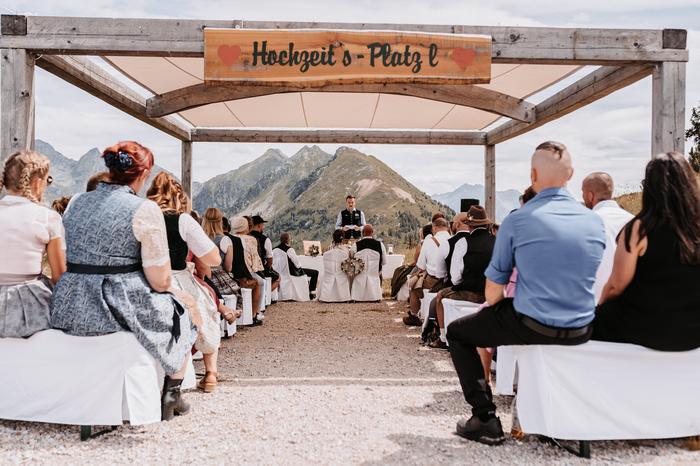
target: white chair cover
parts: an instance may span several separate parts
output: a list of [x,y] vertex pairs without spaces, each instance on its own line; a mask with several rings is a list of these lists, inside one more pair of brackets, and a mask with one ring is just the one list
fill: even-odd
[[369,301],[380,301],[382,298],[382,293],[381,282],[379,276],[379,272],[380,254],[373,250],[365,249],[355,253],[355,257],[363,260],[365,264],[365,268],[363,272],[354,277],[351,290],[351,299],[358,302]]
[[403,302],[408,300],[410,291],[408,285],[408,279],[402,286],[399,291],[396,297],[396,301]]
[[423,292],[424,296],[421,299],[419,311],[419,317],[424,321],[429,317],[429,312],[430,302],[437,297],[437,293],[432,293],[425,290]]
[[635,345],[594,341],[576,346],[548,346],[544,345],[502,346],[498,348],[497,377],[497,393],[512,394],[516,363],[518,370],[517,411],[522,430],[530,434],[540,434],[559,439],[574,440],[616,440],[673,438],[700,435],[700,404],[697,397],[700,392],[700,378],[697,371],[700,366],[700,349],[686,352],[661,352]]
[[252,305],[252,289],[242,288],[240,289],[242,300],[242,307],[241,316],[237,320],[237,326],[248,326],[253,324]]
[[442,301],[444,313],[445,337],[447,337],[447,328],[451,322],[465,316],[476,313],[483,304],[480,304],[467,301],[454,300],[450,299],[443,299]]
[[[221,319],[222,331],[222,336],[231,337],[237,333],[237,323],[239,319],[235,320],[232,324],[228,324],[227,320]],[[232,310],[236,310],[237,302],[237,295],[224,295],[224,304]]]
[[[2,379],[0,386],[0,419],[78,425],[120,425],[127,419],[133,426],[161,421],[160,395],[164,374],[162,368],[130,332],[119,332],[103,336],[89,337],[71,336],[57,330],[44,330],[27,339],[0,338],[0,372]],[[194,371],[190,361],[182,388],[193,388],[195,384]]]
[[266,277],[265,280],[265,302],[266,306],[267,306],[271,305],[272,299],[272,278],[270,277]]
[[341,302],[350,301],[350,282],[348,277],[341,269],[341,265],[343,261],[349,258],[349,251],[335,248],[323,253],[324,273],[318,287],[318,300],[325,302]]
[[273,261],[274,267],[280,276],[279,297],[280,302],[289,300],[303,302],[309,301],[309,284],[308,277],[304,276],[299,277],[290,275],[289,270],[288,258],[287,253],[276,247],[273,251]]

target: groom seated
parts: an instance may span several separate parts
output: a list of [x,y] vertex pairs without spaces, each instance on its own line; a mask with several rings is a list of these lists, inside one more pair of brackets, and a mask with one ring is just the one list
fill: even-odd
[[289,233],[283,232],[280,237],[280,244],[275,248],[281,250],[286,253],[288,260],[289,272],[291,276],[306,276],[310,277],[309,290],[312,294],[316,289],[319,274],[318,270],[306,268],[302,268],[298,257],[295,251],[295,249],[290,246],[291,242],[291,237]]
[[374,230],[372,224],[366,224],[362,229],[362,238],[353,245],[351,249],[353,253],[366,249],[370,249],[375,251],[380,254],[379,272],[381,277],[382,266],[386,264],[387,258],[386,250],[384,244],[374,238]]

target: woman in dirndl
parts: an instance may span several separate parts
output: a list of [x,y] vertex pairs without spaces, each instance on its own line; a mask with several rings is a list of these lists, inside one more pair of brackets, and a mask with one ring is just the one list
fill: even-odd
[[155,158],[149,149],[133,141],[124,141],[105,149],[102,156],[109,171],[109,181],[100,183],[95,191],[84,193],[77,197],[63,216],[67,249],[67,270],[56,285],[53,296],[51,321],[52,327],[77,336],[96,336],[129,330],[166,372],[161,402],[162,420],[189,412],[189,406],[182,398],[180,390],[197,332],[195,325],[201,329],[201,319],[194,300],[173,286],[167,235],[163,214],[156,203],[138,196],[151,173]]
[[[49,176],[50,162],[46,157],[35,152],[19,151],[9,156],[0,175],[0,191],[5,188],[6,194],[0,201],[0,242],[2,249],[0,264],[0,337],[29,337],[37,332],[50,328],[50,304],[53,286],[65,271],[65,247],[63,227],[60,215],[41,204],[45,190],[53,179]],[[42,257],[46,254],[51,272],[51,280],[42,274]]]

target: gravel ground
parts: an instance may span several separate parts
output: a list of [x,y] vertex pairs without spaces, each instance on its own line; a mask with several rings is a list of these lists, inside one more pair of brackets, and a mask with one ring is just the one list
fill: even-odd
[[[157,464],[190,463],[215,464],[234,463],[269,464],[590,464],[530,436],[521,441],[509,439],[501,447],[490,447],[463,440],[453,434],[455,423],[467,411],[447,352],[419,347],[417,328],[407,329],[399,320],[402,308],[393,301],[377,304],[308,304],[280,303],[269,309],[264,327],[242,329],[235,337],[223,342],[220,359],[220,385],[214,394],[190,392],[185,396],[192,405],[192,413],[168,423],[137,427],[127,426],[87,442],[79,442],[77,427],[0,421],[0,463],[103,464],[124,463]],[[681,441],[648,441],[640,442],[593,442],[592,451],[595,464],[700,464],[700,453],[683,449]],[[496,397],[505,430],[510,430],[510,397]]]

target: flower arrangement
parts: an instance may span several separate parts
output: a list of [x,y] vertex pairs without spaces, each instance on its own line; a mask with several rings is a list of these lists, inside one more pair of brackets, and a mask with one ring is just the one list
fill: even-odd
[[320,254],[320,250],[319,246],[314,244],[315,245],[310,246],[308,250],[308,252],[311,257],[315,257],[319,255]]
[[365,262],[361,259],[352,257],[345,260],[341,263],[341,270],[347,275],[351,278],[361,273],[365,270]]

